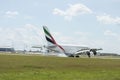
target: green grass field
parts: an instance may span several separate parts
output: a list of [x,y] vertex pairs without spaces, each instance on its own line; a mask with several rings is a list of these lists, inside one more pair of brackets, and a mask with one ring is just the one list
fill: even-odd
[[28,56],[24,55],[6,55],[0,54],[0,80],[120,80],[120,59],[107,59],[87,58],[66,58],[58,57],[40,56],[36,56],[32,55]]

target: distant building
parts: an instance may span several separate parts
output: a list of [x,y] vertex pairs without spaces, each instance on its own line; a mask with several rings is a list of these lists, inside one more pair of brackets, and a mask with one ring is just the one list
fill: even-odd
[[0,52],[14,52],[15,51],[14,48],[8,47],[0,47]]
[[100,56],[120,56],[118,54],[114,53],[100,53]]

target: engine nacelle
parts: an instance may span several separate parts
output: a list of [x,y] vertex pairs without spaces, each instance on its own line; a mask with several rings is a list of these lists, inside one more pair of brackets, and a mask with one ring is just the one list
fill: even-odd
[[97,55],[97,53],[95,49],[90,49],[90,52],[93,52],[94,55]]
[[74,57],[79,58],[79,55],[70,54],[72,55],[68,55],[68,57]]
[[87,51],[86,53],[90,59],[91,55],[90,57],[90,51]]

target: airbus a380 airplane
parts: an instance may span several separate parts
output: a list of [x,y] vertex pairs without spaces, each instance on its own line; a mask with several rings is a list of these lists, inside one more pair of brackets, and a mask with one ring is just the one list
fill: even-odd
[[47,27],[45,26],[43,26],[44,34],[45,32],[45,37],[47,41],[48,45],[46,47],[48,51],[48,52],[52,52],[63,53],[67,56],[70,57],[79,57],[79,55],[83,54],[87,54],[88,56],[89,58],[90,56],[91,51],[94,55],[96,55],[98,50],[103,50],[100,48],[101,49],[91,48],[86,47],[75,45],[60,45],[58,44],[50,33]]

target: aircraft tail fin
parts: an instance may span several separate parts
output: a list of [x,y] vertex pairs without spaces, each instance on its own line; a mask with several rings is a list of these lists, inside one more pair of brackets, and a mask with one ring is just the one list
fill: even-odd
[[44,34],[45,32],[45,37],[48,43],[55,45],[58,44],[56,42],[50,33],[47,27],[45,26],[43,26]]
[[61,47],[63,46],[58,45],[53,37],[50,33],[47,27],[45,26],[43,26],[44,34],[45,32],[45,37],[48,43],[48,46],[54,47],[58,47],[59,48],[64,52],[66,51]]

